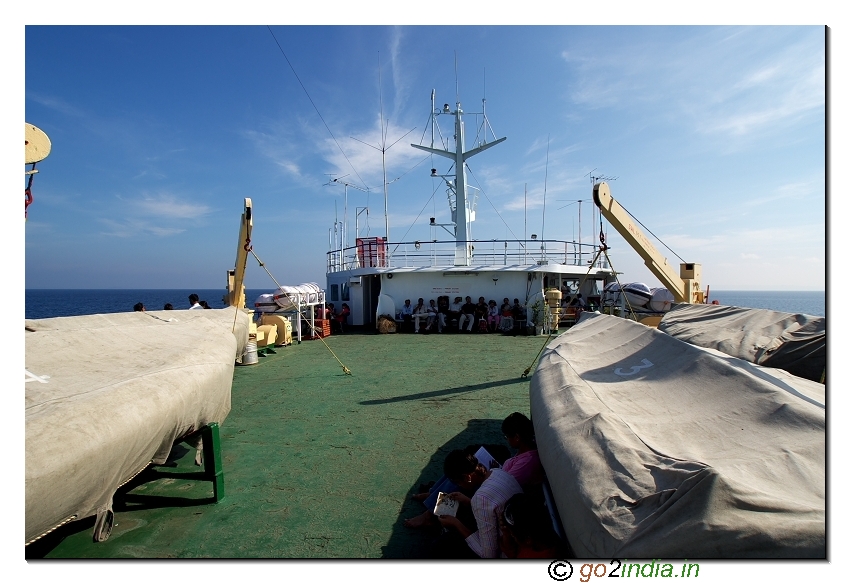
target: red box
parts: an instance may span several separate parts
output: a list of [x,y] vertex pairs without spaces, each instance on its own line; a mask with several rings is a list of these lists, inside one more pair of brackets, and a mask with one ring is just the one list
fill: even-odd
[[[315,327],[316,337],[327,337],[331,335],[330,320],[324,319],[317,319],[314,321]],[[310,334],[310,338],[312,339],[314,335]]]

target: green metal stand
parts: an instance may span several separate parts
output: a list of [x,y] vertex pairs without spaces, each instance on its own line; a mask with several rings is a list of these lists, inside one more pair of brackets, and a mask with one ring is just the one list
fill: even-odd
[[203,448],[203,454],[204,474],[205,478],[213,483],[213,495],[216,503],[225,497],[224,480],[221,458],[220,446],[219,425],[213,422],[201,429]]

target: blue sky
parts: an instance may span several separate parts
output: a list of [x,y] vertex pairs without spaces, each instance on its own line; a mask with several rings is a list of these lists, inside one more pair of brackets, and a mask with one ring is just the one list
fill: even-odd
[[[354,233],[353,209],[369,205],[368,235],[384,235],[380,117],[387,123],[387,167],[390,240],[431,239],[428,217],[449,218],[444,192],[430,176],[431,158],[408,145],[423,142],[433,88],[439,104],[455,102],[456,89],[465,112],[480,112],[483,96],[494,132],[507,141],[470,160],[471,184],[483,189],[472,237],[510,239],[533,233],[556,239],[578,238],[578,200],[582,200],[582,240],[588,244],[599,226],[592,224],[590,173],[612,176],[612,194],[672,250],[655,243],[675,265],[682,259],[703,264],[703,283],[718,289],[825,289],[825,33],[822,26],[543,26],[430,26],[214,26],[27,26],[25,36],[25,116],[52,138],[53,153],[38,166],[26,228],[26,288],[219,288],[234,263],[242,198],[251,197],[255,208],[253,247],[279,283],[324,282],[325,255],[334,218],[343,219],[343,187],[327,185],[331,174],[371,191],[348,190],[349,232]],[[624,280],[659,285],[633,250],[610,229],[611,259]],[[247,287],[273,289],[273,282],[252,259]],[[443,173],[449,166],[439,159],[434,165]]]
[[[572,238],[577,226],[577,201],[590,199],[590,170],[614,177],[612,194],[685,260],[703,263],[703,283],[718,289],[824,289],[825,279],[826,154],[840,185],[845,121],[846,34],[838,3],[714,2],[575,3],[525,2],[507,12],[484,2],[399,8],[399,2],[322,3],[321,8],[244,1],[223,11],[207,3],[150,1],[143,4],[45,1],[4,10],[2,63],[12,115],[1,118],[6,136],[20,130],[20,117],[46,130],[54,150],[39,166],[28,223],[18,220],[20,207],[6,196],[6,230],[26,251],[10,257],[12,279],[32,288],[220,288],[235,258],[238,219],[245,195],[254,199],[254,248],[281,283],[324,282],[324,258],[336,203],[342,216],[342,187],[325,186],[331,173],[371,187],[370,195],[349,191],[349,206],[371,206],[370,235],[383,235],[381,154],[351,138],[379,146],[381,96],[390,143],[416,128],[388,152],[389,198],[392,239],[427,237],[429,215],[447,216],[442,192],[431,201],[430,163],[406,144],[418,142],[427,120],[430,90],[436,88],[438,103],[454,103],[456,58],[459,93],[465,111],[479,111],[486,81],[487,112],[497,135],[508,141],[470,160],[473,175],[485,192],[472,235],[484,239],[523,235],[524,189],[528,190],[528,233],[539,232],[546,187],[546,238]],[[626,280],[657,285],[637,256],[611,231],[611,258]],[[767,564],[771,578],[788,581],[835,572],[836,555],[829,564]],[[823,23],[832,27],[829,56],[830,148],[825,152],[825,57]],[[767,565],[705,564],[702,576],[727,579]],[[20,152],[5,141],[3,175],[20,181],[20,167],[10,163]],[[249,265],[248,288],[273,288],[272,283],[254,263]],[[381,564],[385,581],[409,576],[409,565]],[[135,28],[136,22],[255,26]],[[347,564],[342,573],[375,578],[374,564]],[[675,25],[720,23],[721,27],[603,27],[598,25]],[[280,22],[271,28],[309,94],[309,98],[264,24]],[[482,24],[579,24],[593,26],[521,27],[478,26]],[[23,306],[23,289],[14,284],[6,293],[12,305]],[[840,223],[835,223],[830,261],[840,254]],[[833,191],[828,210],[840,218],[843,202]],[[13,343],[11,362],[24,360],[22,343]],[[841,391],[831,391],[831,407],[841,411]],[[831,529],[832,549],[839,548],[840,529]],[[449,28],[440,25],[458,20],[473,26]],[[8,386],[21,381],[11,366]],[[839,270],[829,284],[842,284]],[[829,340],[836,353],[842,339]]]

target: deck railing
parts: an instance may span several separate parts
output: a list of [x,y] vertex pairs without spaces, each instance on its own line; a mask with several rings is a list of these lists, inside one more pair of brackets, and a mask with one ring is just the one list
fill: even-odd
[[[351,247],[327,252],[327,272],[331,273],[364,267],[454,267],[456,241],[443,241],[385,242],[379,250],[360,247]],[[588,266],[596,255],[597,248],[591,244],[580,244],[576,242],[555,240],[477,240],[468,242],[473,246],[471,266],[514,265],[539,265],[545,262],[581,266]],[[603,257],[597,266],[604,268],[608,267]]]

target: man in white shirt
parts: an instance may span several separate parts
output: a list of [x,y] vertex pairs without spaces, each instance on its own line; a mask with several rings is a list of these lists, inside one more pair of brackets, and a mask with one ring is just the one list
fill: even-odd
[[191,306],[189,309],[203,309],[203,306],[199,302],[199,295],[192,293],[194,294],[190,294],[188,298]]
[[[430,331],[433,327],[435,322],[437,321],[438,313],[438,309],[435,301],[436,300],[432,299],[429,301],[429,305],[426,310],[427,312],[427,316],[426,331]],[[440,327],[440,331],[443,329]]]
[[420,328],[420,321],[427,317],[427,309],[424,303],[424,299],[419,297],[417,305],[413,308],[414,322],[414,328],[416,333],[418,333]]

